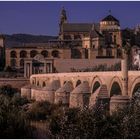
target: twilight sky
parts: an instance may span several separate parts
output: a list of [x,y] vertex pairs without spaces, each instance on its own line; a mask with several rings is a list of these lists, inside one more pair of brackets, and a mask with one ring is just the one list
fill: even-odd
[[138,24],[140,24],[140,1],[134,2],[124,2],[120,1],[116,2],[114,1],[110,2],[102,1],[104,2],[97,1],[99,2],[91,1],[87,2],[74,1],[69,2],[63,1],[41,1],[43,2],[37,1],[25,1],[27,2],[18,1],[12,2],[0,1],[0,33],[8,34],[19,33],[26,33],[40,35],[57,35],[58,33],[59,28],[58,24],[59,22],[60,12],[63,6],[64,6],[67,12],[68,21],[71,22],[88,22],[86,23],[98,22],[107,15],[108,15],[108,11],[111,10],[113,16],[120,20],[121,26],[122,28],[129,27],[133,27]]

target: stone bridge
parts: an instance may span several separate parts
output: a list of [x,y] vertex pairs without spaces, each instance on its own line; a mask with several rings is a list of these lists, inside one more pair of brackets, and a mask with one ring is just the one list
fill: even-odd
[[112,99],[112,109],[114,105],[115,104],[117,103],[121,104],[127,102],[133,95],[137,90],[140,86],[140,71],[128,71],[127,68],[127,62],[124,60],[122,60],[122,67],[121,71],[114,71],[92,72],[88,72],[68,73],[64,73],[44,74],[40,74],[32,75],[30,78],[30,86],[23,87],[21,90],[22,94],[22,96],[24,95],[36,100],[47,100],[53,103],[58,103],[60,102],[64,104],[68,104],[71,107],[77,107],[92,106],[96,103],[97,99],[109,99],[111,103],[111,97]]

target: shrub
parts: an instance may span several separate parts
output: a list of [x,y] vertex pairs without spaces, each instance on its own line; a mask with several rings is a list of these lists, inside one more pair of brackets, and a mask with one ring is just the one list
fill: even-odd
[[0,94],[6,95],[7,96],[12,97],[19,92],[18,91],[16,88],[12,88],[12,86],[10,85],[3,85],[5,86],[1,86],[0,89]]
[[13,102],[12,102],[10,97],[4,95],[0,95],[1,100],[0,101],[0,133],[1,131],[0,136],[0,138],[32,138],[31,134],[32,130],[30,126],[29,122],[26,117],[26,113],[23,110],[22,111],[20,107],[14,105]]
[[57,109],[57,106],[55,105],[53,105],[46,101],[42,101],[40,102],[34,102],[31,106],[27,113],[28,113],[29,118],[33,120],[44,120],[48,119],[48,117],[52,115],[52,111],[53,112],[56,107]]

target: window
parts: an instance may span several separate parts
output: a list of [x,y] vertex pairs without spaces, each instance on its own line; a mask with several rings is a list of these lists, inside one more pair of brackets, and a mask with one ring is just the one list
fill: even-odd
[[116,44],[116,35],[114,35],[114,44]]
[[11,59],[11,67],[15,68],[16,66],[16,59]]
[[17,54],[16,51],[11,51],[10,56],[12,58],[17,58]]
[[117,58],[121,58],[122,57],[122,53],[120,49],[117,49]]
[[45,50],[41,52],[41,55],[45,56],[43,57],[48,57],[48,51],[45,51]]
[[30,57],[32,58],[36,56],[38,52],[36,50],[32,50],[30,53]]
[[71,52],[71,58],[75,58],[78,59],[82,58],[82,54],[81,54],[80,50],[76,49],[72,49]]
[[20,58],[26,58],[27,56],[27,52],[25,51],[21,51],[20,54]]
[[55,50],[53,51],[52,52],[52,56],[56,58],[59,58],[59,51]]
[[20,67],[22,67],[23,69],[24,65],[24,59],[21,59],[20,62]]

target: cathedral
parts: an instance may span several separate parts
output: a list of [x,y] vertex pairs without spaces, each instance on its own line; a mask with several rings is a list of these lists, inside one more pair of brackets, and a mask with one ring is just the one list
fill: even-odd
[[[22,46],[16,46],[9,48],[5,48],[5,59],[6,59],[5,63],[5,67],[10,67],[14,69],[19,69],[25,72],[23,76],[28,77],[32,74],[44,73],[59,72],[64,72],[66,71],[61,71],[59,67],[66,67],[66,65],[77,64],[80,66],[80,64],[84,66],[84,63],[94,63],[95,61],[112,60],[120,59],[122,56],[122,40],[121,29],[119,20],[114,17],[110,14],[97,23],[72,23],[68,22],[68,19],[66,11],[64,8],[62,8],[60,17],[58,38],[55,40],[51,40],[46,43],[29,43]],[[0,44],[4,44],[2,38],[0,38]],[[0,48],[4,48],[1,45]],[[4,55],[1,55],[3,59]],[[85,66],[88,67],[88,65]]]

